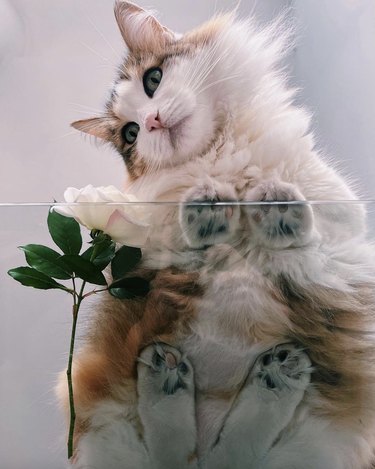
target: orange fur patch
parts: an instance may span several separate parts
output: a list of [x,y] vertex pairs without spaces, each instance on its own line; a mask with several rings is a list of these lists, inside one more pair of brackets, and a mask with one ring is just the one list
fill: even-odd
[[225,14],[219,15],[204,23],[184,36],[183,41],[187,44],[199,47],[208,43],[217,38],[224,30],[230,26],[233,21],[235,17],[233,13],[229,13]]
[[291,339],[298,342],[304,346],[312,361],[315,370],[312,376],[312,382],[325,401],[316,405],[315,413],[333,418],[336,422],[343,421],[366,428],[366,420],[372,427],[375,420],[375,348],[369,332],[375,324],[375,309],[374,286],[366,285],[352,286],[353,292],[343,292],[312,285],[311,291],[304,290],[287,281],[281,281],[284,298],[290,311],[290,319],[293,325]]
[[[94,407],[97,402],[109,397],[117,398],[116,390],[124,386],[129,387],[129,381],[135,383],[137,359],[142,349],[154,341],[163,341],[174,344],[178,333],[182,333],[195,314],[194,299],[202,294],[201,288],[198,284],[197,274],[180,272],[175,269],[169,269],[158,272],[145,271],[136,273],[151,281],[151,290],[146,299],[130,300],[118,300],[108,295],[96,305],[96,315],[84,347],[76,357],[73,366],[73,380],[75,404],[77,417],[76,439],[86,427],[86,412]],[[59,392],[65,410],[68,415],[69,406],[65,374],[62,373]]]

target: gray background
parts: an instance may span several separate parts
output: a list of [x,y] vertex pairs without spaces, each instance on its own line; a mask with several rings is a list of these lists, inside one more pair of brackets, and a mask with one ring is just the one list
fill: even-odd
[[[66,186],[122,184],[123,166],[121,159],[108,148],[98,147],[68,127],[71,121],[95,114],[103,106],[107,87],[113,77],[113,71],[123,52],[123,46],[113,18],[111,0],[0,0],[0,202],[35,202],[61,200]],[[16,246],[33,242],[46,243],[46,208],[0,208],[0,299],[1,303],[0,350],[0,469],[64,468],[65,446],[61,418],[56,408],[52,388],[58,371],[66,365],[70,324],[70,297],[60,292],[42,292],[21,287],[5,275],[6,270],[21,264],[23,256],[16,250]],[[283,7],[292,6],[291,14],[296,17],[299,27],[298,45],[289,60],[293,83],[303,88],[298,100],[311,109],[319,147],[325,148],[343,171],[358,181],[363,197],[375,197],[375,163],[373,159],[375,110],[375,4],[374,0],[261,0],[257,2],[243,0],[239,10],[242,16],[254,10],[262,21],[270,20]],[[236,2],[220,0],[150,0],[138,2],[159,9],[161,20],[175,30],[183,31],[207,18],[216,10],[229,7]],[[86,309],[80,320],[80,330],[84,328]]]
[[[0,202],[20,202],[61,200],[64,189],[69,186],[81,187],[89,183],[96,185],[114,184],[121,187],[123,176],[123,165],[121,160],[110,148],[96,147],[94,143],[69,127],[69,123],[80,118],[89,117],[102,108],[108,86],[114,76],[113,71],[123,53],[123,45],[113,19],[111,0],[0,0],[0,143],[1,147]],[[290,60],[292,82],[303,88],[299,100],[308,106],[314,115],[313,123],[319,146],[325,148],[345,172],[360,182],[363,196],[374,197],[375,162],[373,156],[375,140],[375,86],[375,0],[258,0],[257,5],[254,1],[242,0],[239,13],[246,15],[254,9],[265,22],[283,8],[290,5],[299,26],[299,44]],[[160,13],[160,19],[176,31],[184,31],[207,18],[215,11],[236,4],[229,0],[139,0],[142,5],[155,7]]]

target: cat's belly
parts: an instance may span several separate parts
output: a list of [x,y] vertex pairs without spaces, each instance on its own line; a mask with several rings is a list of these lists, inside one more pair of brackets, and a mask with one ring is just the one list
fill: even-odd
[[215,272],[203,297],[196,305],[198,313],[194,322],[190,324],[190,335],[182,339],[181,347],[191,361],[194,367],[196,387],[199,392],[210,394],[232,394],[238,391],[249,372],[257,356],[271,347],[285,340],[291,327],[285,306],[278,302],[272,286],[257,270],[244,266],[233,270]]
[[257,344],[245,346],[239,344],[239,339],[215,335],[212,330],[212,336],[201,337],[194,335],[185,340],[181,348],[193,365],[196,391],[196,417],[198,436],[198,454],[201,458],[209,449],[213,447],[219,436],[227,415],[234,404],[237,396],[241,389],[258,355],[269,348],[269,344]]
[[229,395],[234,393],[239,389],[246,378],[257,355],[265,349],[258,345],[242,347],[235,338],[223,337],[216,336],[212,337],[200,337],[193,335],[184,341],[182,349],[192,363],[194,369],[196,389],[201,393],[215,395]]
[[286,310],[275,298],[271,286],[259,272],[247,266],[233,270],[215,272],[210,285],[197,306],[198,314],[194,323],[190,325],[191,334],[182,340],[179,345],[193,365],[196,394],[196,414],[198,429],[198,449],[202,454],[215,443],[226,418],[250,372],[255,361],[259,355],[277,344],[287,341],[289,327]]

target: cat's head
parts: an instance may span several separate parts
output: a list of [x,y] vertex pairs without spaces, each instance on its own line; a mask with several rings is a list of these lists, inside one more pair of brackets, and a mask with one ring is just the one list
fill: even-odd
[[219,132],[226,118],[236,107],[249,105],[254,91],[273,59],[265,60],[259,64],[252,63],[251,57],[256,58],[260,50],[264,55],[270,52],[269,35],[251,34],[249,24],[235,21],[234,14],[220,15],[196,29],[183,35],[176,34],[160,24],[152,14],[132,3],[124,1],[115,1],[115,15],[120,31],[128,49],[128,54],[120,69],[103,116],[74,122],[73,127],[112,143],[123,157],[131,177],[135,179],[146,172],[180,164],[205,152],[210,146]]

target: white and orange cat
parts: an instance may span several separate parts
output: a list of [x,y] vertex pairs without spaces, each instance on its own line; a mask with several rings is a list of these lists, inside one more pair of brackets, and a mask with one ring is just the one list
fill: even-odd
[[[365,240],[365,212],[348,185],[315,150],[307,113],[293,104],[294,91],[289,89],[279,65],[291,44],[291,33],[283,18],[260,30],[253,20],[237,20],[234,14],[220,15],[188,34],[175,34],[160,24],[155,17],[133,3],[116,1],[115,16],[128,50],[102,117],[75,122],[73,127],[112,143],[124,158],[128,176],[126,190],[144,201],[176,201],[182,204],[154,206],[154,226],[138,274],[150,280],[152,289],[146,298],[122,301],[108,296],[95,305],[92,324],[84,344],[73,365],[77,420],[73,467],[96,469],[368,469],[374,459],[375,437],[375,277],[372,246]],[[62,379],[58,390],[67,407],[66,382]],[[306,200],[320,201],[329,200],[337,203],[308,204]],[[244,205],[236,201],[251,201],[254,205]]]

